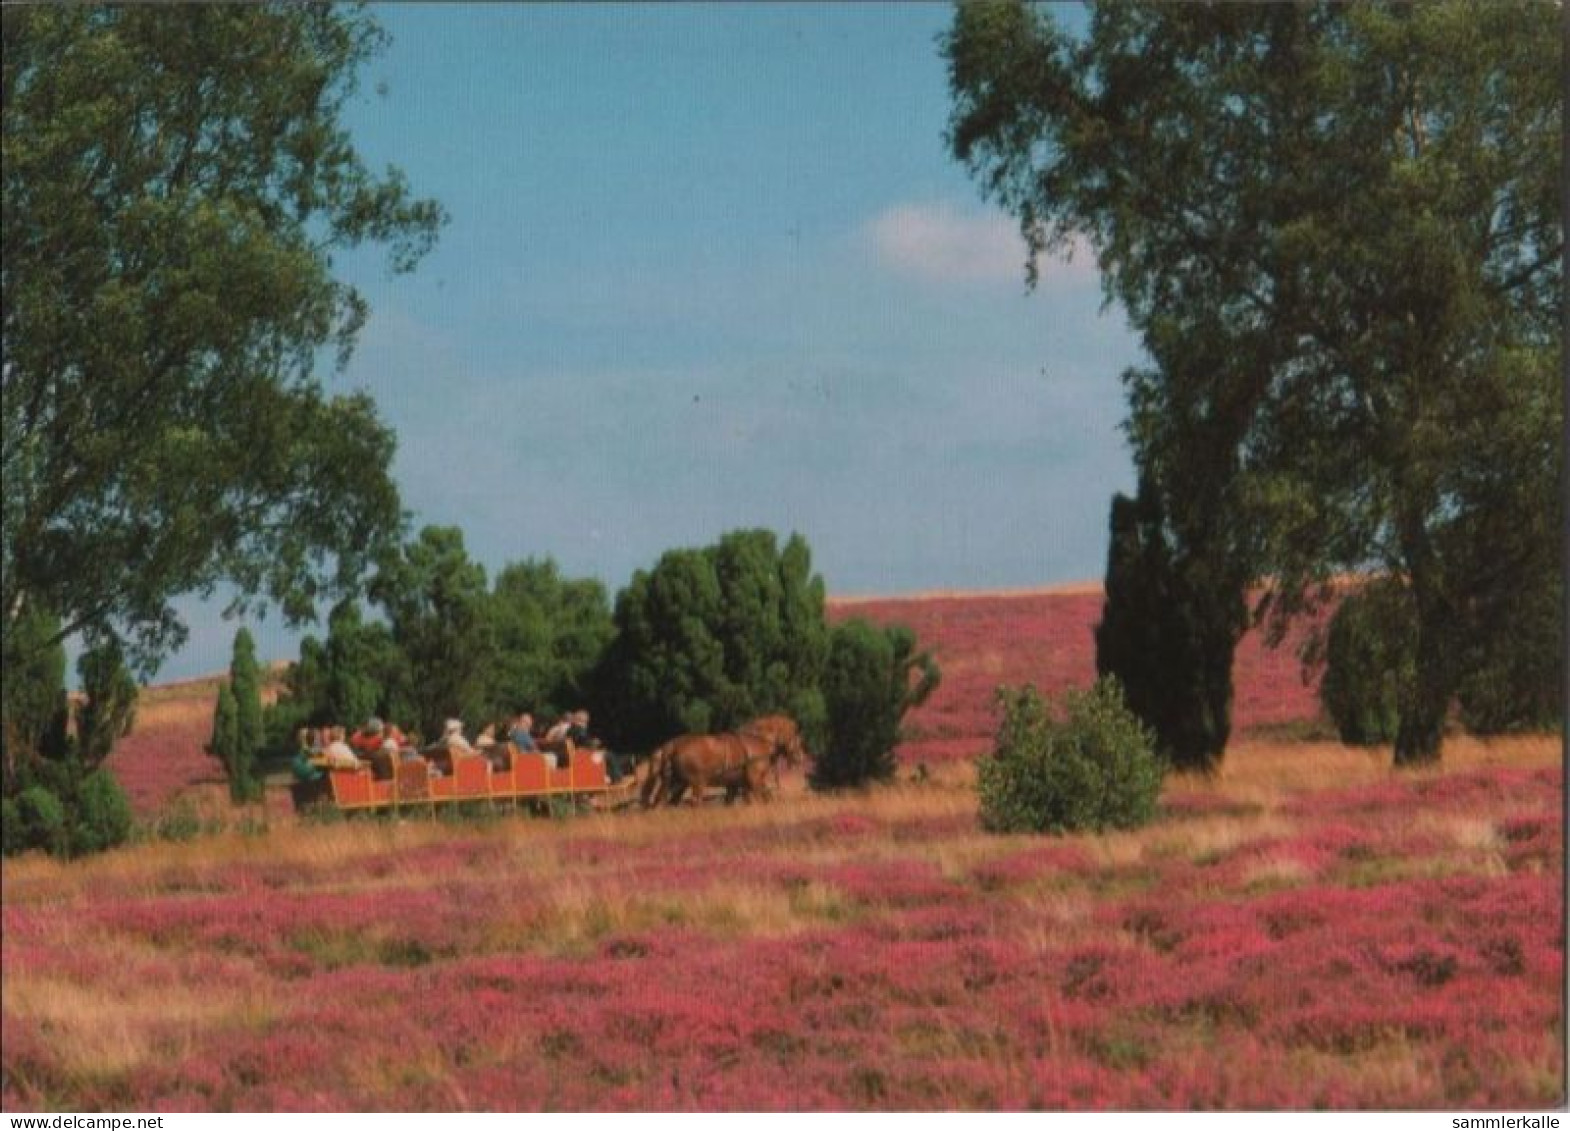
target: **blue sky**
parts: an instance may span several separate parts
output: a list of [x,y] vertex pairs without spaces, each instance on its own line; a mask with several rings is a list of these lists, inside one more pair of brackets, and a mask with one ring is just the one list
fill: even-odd
[[[460,525],[471,554],[493,573],[507,561],[552,556],[569,575],[600,577],[612,594],[668,548],[709,543],[730,528],[761,526],[806,536],[831,594],[1033,586],[1100,576],[1109,496],[1132,485],[1118,375],[1140,355],[1119,311],[1103,311],[1093,256],[1045,263],[1037,290],[1024,289],[1024,250],[1008,218],[986,204],[942,143],[949,101],[936,39],[951,17],[944,4],[749,6],[398,5],[376,9],[394,42],[365,72],[347,124],[371,166],[398,165],[419,193],[440,199],[452,217],[436,249],[411,276],[390,276],[381,253],[351,255],[338,268],[364,290],[373,311],[349,368],[331,387],[369,389],[400,438],[394,470],[414,525]],[[174,679],[224,667],[234,630],[210,604],[186,601],[192,641],[160,673]],[[296,637],[270,619],[258,627],[261,651],[276,659],[294,655]]]

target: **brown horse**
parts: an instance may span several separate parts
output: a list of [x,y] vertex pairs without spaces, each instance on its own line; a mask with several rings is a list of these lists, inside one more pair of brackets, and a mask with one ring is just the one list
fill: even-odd
[[725,786],[728,800],[740,792],[749,801],[768,797],[767,775],[781,759],[795,766],[806,754],[796,723],[782,714],[753,720],[732,733],[713,735],[683,735],[664,744],[652,753],[640,796],[645,807],[653,807],[663,802],[674,805],[690,790],[692,803],[698,805],[709,786]]

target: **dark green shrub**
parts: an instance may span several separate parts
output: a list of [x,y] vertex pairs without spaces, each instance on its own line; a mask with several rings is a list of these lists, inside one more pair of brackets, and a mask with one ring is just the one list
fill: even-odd
[[1331,618],[1326,643],[1326,670],[1320,687],[1320,698],[1345,744],[1364,746],[1393,742],[1398,731],[1401,688],[1412,679],[1416,621],[1407,594],[1399,583],[1381,579],[1346,597]]
[[77,665],[84,697],[76,714],[76,759],[84,769],[91,770],[100,765],[112,751],[116,743],[130,731],[134,720],[139,687],[126,665],[121,645],[112,637],[99,642],[82,654]]
[[237,801],[243,799],[242,787],[238,782],[236,760],[239,740],[236,703],[230,684],[220,685],[215,702],[212,732],[206,749],[210,756],[218,760],[223,768],[230,785],[231,797]]
[[678,733],[728,730],[755,716],[784,711],[796,719],[811,749],[820,747],[826,721],[820,682],[828,650],[823,580],[811,571],[810,551],[801,536],[792,536],[782,548],[767,529],[729,532],[715,546],[666,552],[652,571],[638,571],[617,598],[614,616],[616,633],[594,678],[596,715],[611,743],[632,749],[648,749]]
[[487,673],[487,710],[491,716],[509,716],[526,708],[542,719],[553,719],[562,712],[584,706],[590,698],[589,676],[615,632],[605,588],[598,580],[565,578],[553,560],[530,560],[505,566],[494,580],[489,617],[496,636],[497,654]]
[[21,852],[25,847],[25,837],[22,825],[18,799],[13,797],[0,798],[0,854],[9,857]]
[[263,705],[263,742],[258,760],[260,769],[279,768],[280,763],[286,764],[297,750],[297,733],[299,729],[308,725],[308,706],[292,699],[280,697],[275,703]]
[[103,851],[126,842],[129,838],[132,826],[132,813],[129,801],[120,785],[107,771],[99,770],[85,776],[78,792],[75,819],[70,831],[71,851],[76,855]]
[[54,639],[62,629],[59,618],[37,604],[31,604],[0,633],[0,646],[4,659],[0,693],[0,735],[7,747],[5,790],[13,797],[19,785],[10,774],[14,764],[38,755],[50,757],[65,753],[70,708],[65,689],[66,655],[63,646]]
[[1488,593],[1473,614],[1483,627],[1469,633],[1465,669],[1457,693],[1462,724],[1472,733],[1482,735],[1553,730],[1561,726],[1566,682],[1566,664],[1561,634],[1563,630],[1563,580],[1556,569],[1498,594]]
[[1216,547],[1187,547],[1172,535],[1157,489],[1149,476],[1142,476],[1137,498],[1113,497],[1102,621],[1095,628],[1097,673],[1118,678],[1130,709],[1154,732],[1160,753],[1177,768],[1210,772],[1219,764],[1230,733],[1233,655],[1248,621],[1243,585],[1218,557]]
[[3,848],[6,855],[37,848],[61,857],[96,852],[123,842],[130,833],[130,808],[117,782],[100,765],[132,724],[138,689],[124,663],[119,643],[111,637],[92,640],[77,662],[82,691],[74,707],[64,691],[64,652],[56,645],[46,645],[59,630],[58,619],[35,610],[32,615],[21,617],[21,642],[6,641],[20,653],[5,667],[3,725],[5,751]]
[[65,856],[69,849],[66,807],[56,794],[43,786],[34,785],[23,789],[17,797],[16,804],[20,828],[20,850],[41,849],[54,855]]
[[816,757],[809,781],[815,789],[836,788],[892,779],[896,769],[894,750],[901,738],[901,723],[906,712],[924,702],[940,681],[939,669],[928,653],[915,653],[915,636],[903,626],[880,628],[857,619],[835,626],[831,634],[829,655],[822,683],[828,719],[828,740]]
[[1138,827],[1152,817],[1166,767],[1155,751],[1153,735],[1128,708],[1116,679],[1102,678],[1088,691],[1066,693],[1060,718],[1054,718],[1050,706],[1033,687],[998,690],[1003,717],[993,754],[982,758],[977,769],[983,827],[1000,832],[1066,832]]
[[234,642],[228,683],[220,688],[215,708],[214,729],[208,750],[224,765],[232,800],[237,804],[256,800],[261,796],[262,784],[257,772],[256,762],[264,739],[259,670],[250,633],[243,627],[237,631]]
[[264,743],[263,716],[261,697],[261,674],[255,652],[254,640],[247,628],[241,627],[234,638],[230,675],[230,684],[235,700],[238,750],[249,773]]
[[[469,559],[460,528],[427,526],[396,553],[381,560],[369,591],[384,612],[391,635],[382,637],[406,663],[409,676],[406,706],[383,702],[381,716],[429,735],[439,735],[445,718],[477,719],[486,716],[489,673],[498,655],[486,571],[482,565]],[[380,663],[363,670],[369,692],[379,690],[382,695],[358,701],[341,700],[337,722],[356,725],[390,692],[386,680],[376,678],[387,669]],[[381,636],[376,625],[365,625],[365,634]],[[371,658],[362,647],[354,666]]]

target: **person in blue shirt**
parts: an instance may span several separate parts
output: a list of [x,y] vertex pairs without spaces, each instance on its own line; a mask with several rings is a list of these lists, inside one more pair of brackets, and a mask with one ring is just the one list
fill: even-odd
[[532,733],[534,719],[528,712],[521,712],[513,720],[509,735],[510,741],[522,752],[529,753],[536,752],[538,748]]

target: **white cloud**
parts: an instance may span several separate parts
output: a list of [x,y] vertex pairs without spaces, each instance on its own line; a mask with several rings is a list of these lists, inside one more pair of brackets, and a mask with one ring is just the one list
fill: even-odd
[[[896,272],[928,282],[1011,282],[1024,283],[1027,248],[1013,220],[999,213],[965,213],[946,203],[905,203],[888,207],[868,224],[865,230],[880,261]],[[1097,277],[1095,258],[1089,247],[1076,241],[1071,259],[1065,256],[1042,257],[1040,284],[1094,282]]]

